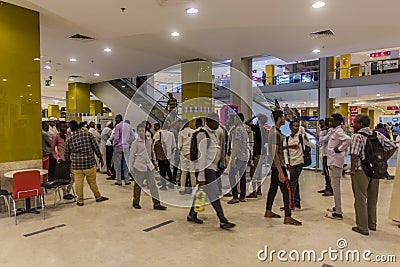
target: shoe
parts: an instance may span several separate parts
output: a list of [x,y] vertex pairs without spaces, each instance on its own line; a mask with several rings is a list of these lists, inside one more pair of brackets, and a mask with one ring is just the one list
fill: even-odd
[[131,184],[131,182],[127,182],[129,183],[125,183],[126,186]]
[[179,193],[181,195],[185,195],[186,194],[186,190],[180,190]]
[[299,226],[302,225],[302,222],[296,220],[291,217],[285,217],[284,222],[284,224],[291,225]]
[[222,229],[226,229],[224,230],[230,229],[236,226],[236,224],[228,222],[224,223],[220,223],[220,228]]
[[107,177],[106,180],[115,180],[116,178],[111,176],[109,177]]
[[128,179],[132,182],[133,180],[134,182],[134,178],[133,178]]
[[160,203],[159,205],[154,206],[154,210],[165,210],[168,208],[164,206],[163,207]]
[[247,196],[245,197],[248,198],[257,198],[257,194],[256,191],[255,191],[251,193]]
[[328,217],[332,219],[341,220],[343,220],[343,215],[341,214],[339,214],[335,212],[333,212],[330,217],[328,213],[327,216]]
[[334,195],[333,192],[329,191],[326,191],[326,192],[321,195],[324,196],[333,196]]
[[374,231],[376,231],[376,227],[369,227],[369,230]]
[[70,200],[74,199],[74,196],[71,194],[66,194],[68,195],[64,195],[63,198],[63,199]]
[[328,191],[325,189],[321,189],[323,190],[319,190],[316,192],[321,193],[326,193]]
[[257,194],[258,196],[262,196],[261,188],[259,187],[257,190]]
[[228,192],[228,193],[225,194],[224,197],[232,197],[233,195],[232,194]]
[[264,217],[271,218],[281,218],[281,216],[277,214],[272,212],[273,211],[267,210],[266,211]]
[[159,190],[166,191],[167,191],[167,187],[164,186],[159,189]]
[[133,208],[137,209],[141,209],[142,207],[138,204],[134,205],[136,204],[133,204]]
[[335,212],[336,210],[336,208],[334,207],[332,208],[328,208],[327,211],[330,212]]
[[[286,209],[284,207],[280,207],[280,210],[283,211]],[[293,206],[289,209],[294,210],[295,210],[295,207]]]
[[79,206],[83,206],[84,204],[85,203],[77,202],[78,207]]
[[227,202],[229,204],[236,204],[240,202],[239,199],[232,199]]
[[100,198],[96,199],[96,202],[101,202],[109,200],[109,198],[107,197],[101,196]]
[[189,222],[193,222],[197,224],[203,224],[203,220],[196,218],[192,218],[194,217],[187,216],[187,221]]
[[358,228],[360,227],[352,227],[352,230],[355,232],[359,233],[363,235],[367,235],[368,237],[369,233],[368,231],[363,231],[360,229]]
[[301,209],[301,205],[295,205],[294,208],[297,209]]
[[116,181],[115,185],[122,186],[122,184],[120,184],[117,182]]
[[243,198],[239,198],[239,201],[242,202],[247,202],[245,198],[241,199]]

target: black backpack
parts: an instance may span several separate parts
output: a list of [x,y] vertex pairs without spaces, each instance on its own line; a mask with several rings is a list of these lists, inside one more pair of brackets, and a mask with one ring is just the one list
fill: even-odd
[[199,152],[198,148],[197,139],[197,135],[201,132],[205,133],[206,137],[208,140],[207,145],[209,145],[209,139],[210,137],[206,130],[202,129],[200,129],[194,132],[191,138],[190,151],[190,160],[193,161],[198,160],[198,152]]
[[[304,146],[304,143],[302,134],[299,134],[299,143],[301,144],[303,152],[303,157],[304,163],[303,167],[306,167],[312,164],[311,152],[311,148],[307,146]],[[289,137],[286,137],[286,143],[288,146]],[[288,157],[289,155],[289,149],[288,151]]]
[[369,177],[375,179],[383,179],[386,177],[388,165],[385,151],[377,136],[377,133],[374,131],[372,136],[362,132],[358,133],[367,138],[366,141],[364,151],[365,155],[365,159],[361,161],[362,168],[365,174]]

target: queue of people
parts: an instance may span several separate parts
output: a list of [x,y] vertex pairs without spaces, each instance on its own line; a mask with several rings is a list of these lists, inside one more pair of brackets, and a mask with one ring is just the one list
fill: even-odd
[[[284,111],[277,109],[272,112],[273,127],[267,127],[268,117],[262,113],[246,120],[241,112],[230,117],[225,128],[220,122],[219,116],[215,113],[208,114],[205,119],[198,119],[194,122],[178,119],[171,123],[155,123],[152,130],[152,124],[145,120],[134,129],[120,114],[115,117],[115,125],[110,121],[102,131],[94,128],[94,123],[89,123],[87,131],[75,121],[61,123],[55,134],[50,133],[48,121],[42,123],[43,156],[53,158],[53,165],[65,161],[71,162],[71,185],[64,188],[64,199],[73,199],[70,189],[75,184],[78,206],[83,206],[83,181],[85,177],[98,203],[109,199],[101,195],[96,182],[96,170],[109,174],[108,180],[116,180],[115,185],[122,186],[122,179],[126,187],[134,180],[132,207],[141,210],[140,199],[142,189],[147,188],[152,198],[154,210],[167,210],[166,206],[161,204],[159,190],[177,189],[178,196],[192,193],[193,189],[204,190],[212,205],[220,222],[220,228],[227,230],[236,226],[225,217],[220,199],[223,195],[220,179],[226,168],[232,197],[228,204],[246,203],[246,198],[258,198],[262,196],[261,185],[264,177],[262,169],[266,158],[272,166],[264,216],[271,219],[283,217],[272,210],[278,187],[282,193],[284,224],[299,226],[303,223],[293,218],[291,213],[295,209],[301,210],[300,177],[307,160],[307,149],[316,147],[308,138],[297,119],[289,121],[291,134],[287,137],[282,134],[280,128],[287,123],[287,117]],[[352,230],[365,236],[376,229],[376,208],[381,174],[374,170],[376,162],[380,162],[382,167],[397,149],[396,145],[378,130],[370,131],[370,121],[367,115],[357,115],[354,122],[354,133],[352,137],[348,136],[343,129],[343,115],[333,113],[329,119],[320,121],[318,141],[323,153],[323,171],[325,179],[325,188],[317,191],[325,196],[334,196],[333,207],[328,209],[327,217],[339,220],[343,219],[341,200],[341,180],[346,152],[351,156],[351,170],[352,184],[355,201],[356,225]],[[187,221],[199,224],[204,222],[198,218],[194,202],[187,216]],[[250,166],[251,184],[246,188],[246,169]],[[250,137],[254,142],[252,152],[248,145]],[[373,160],[380,155],[384,155],[384,160]],[[366,148],[376,152],[366,154]],[[370,164],[364,164],[369,160]]]

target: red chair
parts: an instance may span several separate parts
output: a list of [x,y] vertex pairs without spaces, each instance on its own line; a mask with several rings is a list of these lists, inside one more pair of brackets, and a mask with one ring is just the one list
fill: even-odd
[[[13,203],[15,222],[17,225],[17,212],[15,200],[20,199],[25,199],[35,197],[35,210],[37,206],[37,197],[39,197],[41,202],[42,212],[43,219],[45,219],[44,207],[44,203],[42,195],[40,177],[40,172],[37,170],[32,170],[30,171],[24,171],[18,172],[13,175],[13,193],[11,197],[11,200]],[[30,203],[30,199],[28,199],[26,203],[27,203],[27,209],[29,209]],[[29,207],[28,205],[29,202]]]
[[[43,165],[43,169],[48,170],[49,170],[50,157],[47,155],[48,156],[44,156],[42,159]],[[43,175],[43,182],[47,182],[48,180],[48,174],[44,174],[46,175]]]

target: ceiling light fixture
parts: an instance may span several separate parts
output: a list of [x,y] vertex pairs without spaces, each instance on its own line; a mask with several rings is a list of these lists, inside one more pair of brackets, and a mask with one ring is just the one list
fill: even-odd
[[30,83],[29,85],[28,83],[27,87],[31,87]]
[[315,53],[319,53],[322,52],[318,49],[315,49],[311,52]]
[[317,1],[311,6],[316,9],[324,7],[326,4],[325,2],[321,1]]
[[56,85],[52,83],[52,84],[49,85],[52,87],[54,87]]
[[176,32],[172,32],[170,35],[173,37],[176,37],[180,36],[180,33],[175,31]]
[[379,97],[380,96],[381,96],[379,93],[375,95]]
[[74,78],[69,78],[69,81],[74,81]]
[[101,76],[100,75],[99,73],[94,73],[93,75],[97,77]]
[[104,48],[104,52],[112,52],[112,49],[110,48]]
[[383,99],[383,96],[380,96],[380,99]]
[[35,61],[40,61],[40,58],[34,58]]
[[46,69],[49,70],[51,69],[51,67],[47,65],[43,67]]
[[70,58],[69,61],[72,62],[76,62],[78,60],[75,58]]
[[5,78],[3,78],[2,81],[5,82],[8,80]]
[[123,85],[120,87],[124,88],[127,86]]
[[199,10],[198,8],[192,8],[194,7],[186,9],[186,13],[189,14],[196,14],[200,11]]

